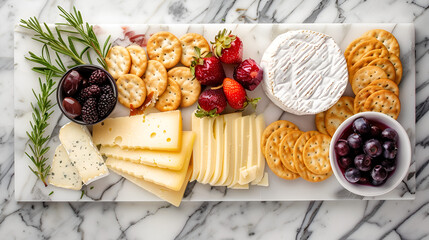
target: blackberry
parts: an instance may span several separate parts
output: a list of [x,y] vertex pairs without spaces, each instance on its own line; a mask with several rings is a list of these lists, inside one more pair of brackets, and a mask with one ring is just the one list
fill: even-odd
[[90,86],[85,88],[80,91],[79,98],[83,99],[84,100],[91,98],[94,98],[99,96],[101,92],[100,88],[96,85],[92,85]]
[[101,93],[105,94],[109,94],[114,95],[113,92],[113,90],[111,86],[109,85],[105,85],[100,87]]
[[89,79],[89,84],[92,84],[99,85],[103,84],[106,79],[106,75],[105,72],[99,69],[98,69],[93,72],[92,73]]
[[97,111],[98,109],[98,114],[101,118],[102,117],[106,116],[109,112],[110,109],[115,105],[116,101],[116,99],[113,94],[108,93],[104,93],[100,96]]
[[90,124],[93,123],[97,122],[99,118],[98,116],[97,109],[97,105],[96,98],[90,98],[86,100],[82,108],[81,113],[82,120],[86,123]]

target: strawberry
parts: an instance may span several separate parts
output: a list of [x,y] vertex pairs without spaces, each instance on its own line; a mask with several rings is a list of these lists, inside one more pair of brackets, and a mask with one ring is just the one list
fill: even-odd
[[198,117],[213,117],[217,116],[221,113],[222,113],[225,108],[227,104],[227,101],[224,93],[221,87],[216,87],[218,88],[207,89],[202,92],[199,97],[198,102],[198,109],[195,114]]
[[225,72],[222,65],[220,61],[217,57],[211,56],[211,53],[205,53],[204,52],[202,56],[199,47],[195,47],[196,56],[192,62],[190,68],[192,73],[197,80],[203,85],[216,86],[221,85],[223,80],[225,77]]
[[220,58],[223,63],[232,64],[237,64],[241,62],[243,57],[243,44],[239,37],[231,34],[231,30],[227,35],[225,28],[222,32],[220,30],[217,36],[215,36],[215,41],[210,43],[214,44],[212,47],[215,56]]
[[260,98],[250,99],[248,98],[245,90],[243,86],[236,81],[230,78],[225,78],[223,82],[223,88],[226,98],[228,102],[231,107],[238,110],[242,110],[247,107],[249,103],[256,107],[256,105]]

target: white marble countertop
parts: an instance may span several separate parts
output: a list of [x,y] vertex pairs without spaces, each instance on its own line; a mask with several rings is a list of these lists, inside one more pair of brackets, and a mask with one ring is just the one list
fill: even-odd
[[[2,239],[138,239],[142,238],[159,239],[350,239],[429,239],[429,153],[426,147],[429,143],[429,130],[427,126],[429,105],[429,65],[428,43],[429,1],[420,0],[412,1],[324,1],[219,1],[135,1],[131,0],[117,1],[17,1],[0,1],[0,17],[2,24],[0,31],[0,108],[3,112],[0,122],[0,169],[0,235]],[[58,3],[69,11],[74,4],[82,13],[85,20],[91,23],[222,23],[314,23],[391,23],[414,22],[416,30],[416,171],[417,186],[416,199],[412,201],[329,201],[295,202],[184,202],[178,209],[166,203],[17,203],[14,198],[13,128],[18,126],[13,126],[13,77],[13,26],[21,19],[36,16],[43,22],[55,22],[60,20],[57,8]]]

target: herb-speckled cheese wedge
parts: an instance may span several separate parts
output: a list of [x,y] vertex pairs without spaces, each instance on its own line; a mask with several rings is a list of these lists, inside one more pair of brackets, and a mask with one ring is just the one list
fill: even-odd
[[82,181],[76,167],[72,165],[67,153],[65,149],[61,143],[56,149],[55,152],[48,179],[48,183],[54,186],[64,188],[75,190],[80,190],[82,187]]
[[70,122],[62,127],[60,130],[59,137],[62,144],[67,152],[71,162],[77,169],[82,180],[84,184],[88,184],[109,174],[108,170],[101,155],[98,150],[94,145],[90,134],[87,128],[76,123]]

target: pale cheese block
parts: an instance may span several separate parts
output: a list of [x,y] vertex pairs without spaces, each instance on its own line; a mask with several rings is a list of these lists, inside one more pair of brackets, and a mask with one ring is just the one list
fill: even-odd
[[220,178],[222,174],[224,161],[224,117],[225,116],[221,115],[215,118],[214,131],[214,137],[216,144],[216,146],[215,161],[211,161],[211,165],[210,168],[213,169],[213,173],[209,183],[213,186],[217,185],[217,183]]
[[238,184],[236,184],[232,186],[229,187],[232,189],[242,189],[246,190],[244,189],[249,189],[249,184],[247,184],[241,185],[237,183]]
[[243,185],[248,183],[254,179],[250,179],[251,175],[256,176],[256,168],[254,168],[253,173],[248,171],[248,169],[251,165],[253,156],[249,155],[249,151],[252,146],[249,146],[249,142],[251,141],[252,135],[252,128],[251,119],[254,117],[251,115],[241,117],[241,136],[240,134],[241,155],[239,161],[238,160],[239,165],[239,169],[238,184]]
[[235,119],[233,128],[234,130],[234,146],[235,150],[231,166],[233,169],[233,177],[232,182],[227,186],[234,189],[248,189],[248,184],[240,185],[238,182],[240,177],[241,159],[242,155],[241,154],[243,150],[242,147],[242,118],[244,117],[239,118]]
[[265,172],[262,179],[261,178],[261,182],[260,180],[257,185],[260,186],[265,186],[265,187],[269,186],[269,183],[268,172]]
[[125,160],[133,162],[152,166],[156,167],[165,168],[173,170],[178,170],[182,169],[185,161],[187,157],[188,152],[192,151],[193,146],[192,142],[195,137],[195,133],[188,131],[182,131],[182,140],[181,147],[179,151],[160,151],[156,150],[134,149],[123,149],[118,146],[101,146],[100,153],[108,157],[112,157],[118,159]]
[[178,151],[181,146],[182,121],[181,112],[178,110],[174,111],[151,113],[147,115],[138,115],[127,117],[109,118],[93,126],[93,140],[96,145],[113,146],[117,145],[123,148],[134,148],[171,151]]
[[297,30],[293,31],[289,31],[276,37],[265,51],[261,60],[261,66],[263,69],[263,80],[261,84],[264,91],[270,100],[279,107],[285,111],[298,115],[315,114],[326,110],[336,103],[343,94],[346,88],[348,80],[348,73],[346,61],[342,53],[340,48],[336,43],[333,38],[325,34],[308,30]]
[[88,184],[109,174],[109,172],[100,153],[93,143],[90,133],[86,127],[73,122],[70,122],[62,127],[59,132],[59,138],[67,153],[70,159],[71,163],[75,166],[78,171],[81,178],[84,184]]
[[68,155],[65,149],[61,143],[55,151],[48,178],[48,184],[58,187],[75,190],[80,190],[82,187],[82,180],[76,167],[72,165]]
[[256,175],[255,179],[251,182],[252,185],[259,184],[259,183],[262,179],[264,176],[265,164],[265,160],[261,149],[261,141],[262,133],[265,129],[265,125],[264,116],[261,114],[256,117],[255,121],[256,133],[256,144],[256,156],[257,168]]
[[201,119],[195,116],[195,112],[193,112],[192,115],[191,121],[192,127],[192,131],[196,134],[195,138],[195,142],[193,148],[192,160],[193,164],[192,173],[190,180],[191,181],[193,181],[197,179],[199,175],[199,167],[201,163],[201,149],[202,143],[200,127],[200,121]]
[[231,166],[231,162],[234,158],[233,157],[235,153],[234,140],[234,123],[235,119],[239,118],[243,115],[240,111],[235,113],[232,113],[223,115],[224,119],[224,139],[223,143],[224,147],[224,155],[223,159],[222,172],[220,177],[216,185],[221,186],[227,186],[231,184],[233,179],[233,170],[234,170]]
[[[145,181],[152,182],[158,185],[165,187],[174,191],[178,191],[181,187],[184,181],[187,172],[191,157],[192,152],[192,148],[187,148],[187,150],[185,153],[185,161],[181,170],[175,171],[163,168],[154,167],[129,161],[108,157],[106,160],[106,165],[111,169],[126,173],[137,178],[145,179]],[[192,134],[192,138],[189,142],[190,145],[193,145],[194,139],[194,134]]]
[[112,171],[121,176],[140,187],[149,192],[164,200],[177,207],[179,206],[182,200],[189,180],[192,173],[191,167],[187,172],[187,173],[181,187],[178,191],[174,191],[170,189],[166,188],[140,178],[137,178],[129,174],[112,169]]
[[200,123],[200,127],[202,142],[202,146],[201,151],[203,151],[202,156],[200,168],[200,173],[198,179],[199,182],[205,184],[209,183],[210,180],[213,175],[214,170],[211,165],[216,161],[216,142],[214,136],[214,126],[215,118],[203,117]]

